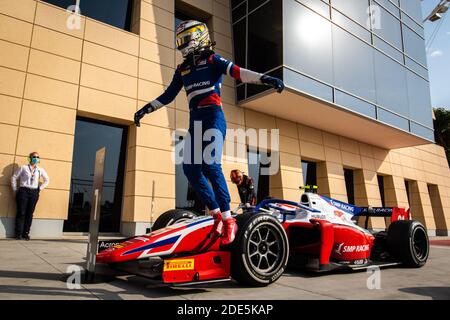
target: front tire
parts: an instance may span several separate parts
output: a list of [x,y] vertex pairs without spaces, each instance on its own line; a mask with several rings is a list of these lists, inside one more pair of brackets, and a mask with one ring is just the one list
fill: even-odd
[[429,241],[426,229],[420,222],[409,220],[401,220],[393,223],[389,226],[387,238],[387,246],[389,251],[393,256],[398,258],[405,265],[409,267],[418,268],[424,266],[429,256]]
[[161,229],[174,224],[191,220],[197,217],[196,213],[188,210],[182,209],[174,209],[166,212],[160,215],[154,223],[152,229],[154,231]]
[[280,278],[284,271],[288,262],[289,252],[288,240],[285,230],[276,218],[268,214],[244,214],[237,217],[238,229],[238,233],[231,249],[231,274],[233,278],[241,284],[253,286],[266,286],[274,282]]

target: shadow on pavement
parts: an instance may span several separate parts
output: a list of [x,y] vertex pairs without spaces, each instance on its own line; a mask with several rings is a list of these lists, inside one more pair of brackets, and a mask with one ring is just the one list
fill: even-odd
[[402,288],[398,291],[414,294],[432,298],[434,300],[449,300],[450,298],[450,287],[412,287],[408,288]]

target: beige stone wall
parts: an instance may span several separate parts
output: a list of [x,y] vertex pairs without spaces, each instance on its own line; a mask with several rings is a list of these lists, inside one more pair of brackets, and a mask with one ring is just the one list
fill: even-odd
[[[159,95],[170,82],[176,65],[182,60],[174,49],[174,1],[160,0],[142,0],[132,23],[133,34],[88,18],[82,18],[80,30],[66,29],[67,12],[39,0],[0,0],[0,183],[0,217],[15,217],[15,206],[8,182],[14,168],[25,161],[26,155],[33,150],[40,152],[43,164],[52,178],[50,188],[43,193],[35,215],[38,219],[67,219],[75,122],[77,115],[105,120],[130,126],[127,157],[122,220],[129,222],[148,222],[153,180],[155,184],[155,216],[175,205],[175,167],[172,162],[173,145],[171,137],[175,130],[180,135],[188,125],[188,111],[186,98],[183,91],[172,104],[145,118],[138,131],[132,124],[133,113],[139,108]],[[343,171],[343,167],[355,169],[356,199],[360,205],[380,205],[381,201],[376,178],[377,174],[386,175],[386,200],[389,205],[408,206],[404,178],[413,181],[412,204],[412,216],[422,221],[431,229],[450,229],[450,181],[449,170],[442,148],[432,145],[388,151],[285,120],[235,106],[234,81],[226,77],[223,87],[223,102],[229,128],[259,128],[280,130],[280,172],[271,178],[270,187],[271,195],[293,200],[299,199],[302,180],[301,159],[319,162],[318,182],[323,194],[347,201]],[[226,58],[232,59],[232,48],[229,0],[185,0],[186,4],[199,7],[208,15],[213,38],[218,42],[217,51]],[[238,157],[225,154],[223,166],[227,180],[230,170],[237,168],[247,171],[247,156]],[[228,181],[234,207],[239,202],[236,188]],[[372,227],[384,227],[384,220],[372,220]],[[236,148],[239,143],[227,137],[227,143]],[[435,185],[431,198],[426,184]]]

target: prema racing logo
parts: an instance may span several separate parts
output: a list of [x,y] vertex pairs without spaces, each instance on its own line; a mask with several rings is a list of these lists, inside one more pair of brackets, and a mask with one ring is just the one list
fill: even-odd
[[335,207],[344,211],[350,212],[350,213],[354,214],[355,208],[351,205],[336,201],[337,200],[330,199],[330,201],[331,205]]
[[165,260],[164,263],[163,271],[169,271],[188,270],[194,270],[194,259],[185,259],[183,260],[180,259],[176,260]]
[[345,246],[344,243],[336,244],[334,252],[339,255],[341,255],[344,253],[357,253],[366,252],[370,250],[370,246],[368,244],[362,245],[357,245]]

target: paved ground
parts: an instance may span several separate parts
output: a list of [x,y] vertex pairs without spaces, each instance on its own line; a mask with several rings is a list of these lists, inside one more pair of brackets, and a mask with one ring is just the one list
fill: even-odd
[[320,275],[305,273],[286,273],[279,281],[267,288],[243,288],[232,282],[186,288],[171,288],[154,284],[150,281],[136,276],[121,276],[98,284],[83,284],[81,290],[69,290],[64,279],[64,275],[70,265],[83,265],[86,248],[86,241],[83,237],[59,240],[34,240],[29,242],[10,240],[0,240],[0,299],[152,299],[297,299],[450,299],[450,241],[434,242],[429,261],[425,267],[420,269],[407,269],[399,268],[381,270],[381,290],[370,290],[366,287],[369,275],[365,272],[349,273],[339,273]]

